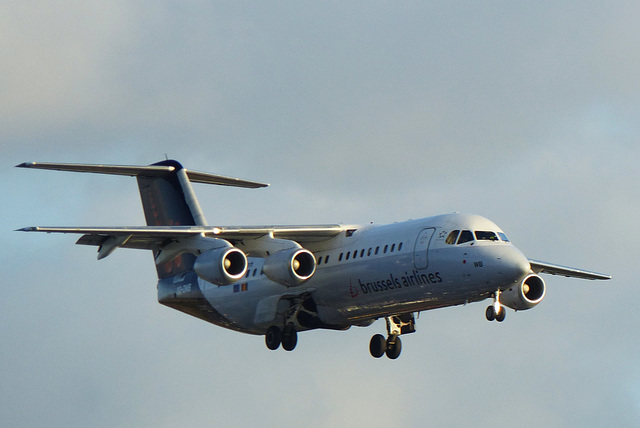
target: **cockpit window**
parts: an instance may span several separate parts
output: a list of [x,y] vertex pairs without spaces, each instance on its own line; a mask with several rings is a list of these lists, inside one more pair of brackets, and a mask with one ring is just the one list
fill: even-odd
[[457,244],[460,244],[472,241],[474,240],[473,234],[471,231],[467,230],[463,230],[460,234],[458,239]]
[[498,232],[498,234],[500,237],[502,241],[506,242],[510,242],[506,235],[502,232]]
[[480,241],[499,241],[498,237],[494,232],[490,231],[476,231],[475,234],[477,240]]
[[454,245],[456,242],[456,240],[460,231],[458,230],[452,230],[454,231],[450,232],[445,241],[446,244],[450,245]]

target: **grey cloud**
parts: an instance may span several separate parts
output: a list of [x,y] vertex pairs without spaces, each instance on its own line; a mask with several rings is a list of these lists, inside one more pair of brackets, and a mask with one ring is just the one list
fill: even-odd
[[[620,1],[606,4],[475,2],[460,5],[380,2],[270,4],[203,2],[180,5],[169,2],[118,2],[96,5],[70,1],[58,5],[11,2],[0,14],[0,116],[5,230],[0,257],[5,267],[0,329],[3,345],[0,361],[0,424],[10,426],[53,424],[75,426],[166,426],[220,423],[235,425],[327,426],[346,421],[354,426],[407,425],[548,426],[633,426],[640,415],[640,367],[637,362],[634,253],[638,199],[638,47],[637,7]],[[535,310],[511,314],[500,327],[483,321],[483,304],[421,313],[416,334],[407,336],[402,358],[395,362],[372,360],[366,351],[369,337],[384,328],[382,324],[340,332],[303,333],[295,353],[267,352],[261,337],[245,336],[208,325],[157,304],[151,255],[122,250],[102,262],[95,261],[95,249],[73,245],[73,237],[23,235],[9,230],[30,225],[117,225],[143,222],[134,179],[12,169],[18,162],[34,160],[150,164],[166,154],[195,169],[269,182],[273,187],[256,191],[195,187],[209,222],[217,224],[388,222],[452,211],[473,211],[495,220],[528,256],[613,273],[614,280],[606,284],[548,278],[549,294]]]

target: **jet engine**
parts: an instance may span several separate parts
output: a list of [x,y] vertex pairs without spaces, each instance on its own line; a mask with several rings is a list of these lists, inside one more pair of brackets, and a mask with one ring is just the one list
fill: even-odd
[[196,258],[193,269],[200,278],[211,283],[218,285],[227,285],[238,281],[245,275],[247,268],[247,259],[245,254],[240,250],[234,247],[221,247],[223,248],[212,249],[203,253]]
[[263,268],[263,272],[269,279],[273,281],[289,287],[300,285],[309,279],[315,273],[316,267],[316,260],[314,255],[308,250],[301,248],[292,248],[294,249],[282,250],[277,252],[269,256],[265,261]]
[[500,295],[500,303],[514,310],[524,310],[532,308],[542,301],[545,294],[546,288],[544,280],[539,276],[535,274],[532,274],[527,276],[518,284],[504,291]]

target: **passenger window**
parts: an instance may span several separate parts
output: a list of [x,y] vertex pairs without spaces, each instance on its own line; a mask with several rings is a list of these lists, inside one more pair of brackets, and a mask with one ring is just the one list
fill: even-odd
[[394,244],[392,244],[390,251],[390,252],[394,252],[395,248],[395,244],[396,246],[395,242]]
[[454,245],[456,242],[456,238],[457,240],[460,231],[458,230],[452,230],[454,231],[450,232],[446,239],[445,243],[449,245]]
[[322,264],[322,258],[324,257],[320,256],[318,259],[318,260],[317,264],[320,265]]
[[366,250],[362,249],[360,255],[361,259],[363,257],[364,253],[364,251]]
[[386,254],[388,249],[388,245],[385,245],[384,248],[383,253]]
[[403,244],[402,242],[401,242],[398,247],[398,251],[401,251]]
[[372,248],[369,248],[367,254],[368,257],[370,257],[372,253]]
[[481,241],[485,240],[492,241],[498,241],[498,238],[494,232],[488,231],[476,231],[475,234],[477,240]]
[[342,261],[343,257],[343,253],[340,253],[339,257],[339,261]]
[[376,247],[375,251],[375,255],[378,255],[380,247],[378,247],[380,246]]
[[329,257],[331,256],[327,255],[325,258],[325,262],[323,263],[328,264],[329,262]]
[[468,230],[463,230],[460,234],[459,238],[458,239],[457,244],[462,244],[464,243],[473,241],[474,239],[472,232]]

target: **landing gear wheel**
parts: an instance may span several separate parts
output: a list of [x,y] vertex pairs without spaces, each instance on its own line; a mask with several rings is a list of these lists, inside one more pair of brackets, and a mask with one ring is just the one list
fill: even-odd
[[276,326],[270,326],[267,330],[265,337],[266,346],[271,350],[276,350],[281,345],[282,335],[280,329]]
[[391,335],[387,340],[386,345],[386,354],[389,359],[397,359],[400,355],[402,347],[402,344],[399,336]]
[[383,356],[386,352],[387,346],[386,338],[380,334],[376,334],[371,338],[370,345],[370,351],[371,355],[375,358],[379,358]]
[[500,311],[497,313],[495,317],[496,321],[501,322],[502,322],[505,320],[506,316],[506,311],[504,307],[500,307]]
[[487,307],[485,314],[488,321],[492,321],[496,319],[496,313],[495,309],[493,305],[491,305]]
[[291,351],[296,348],[297,342],[297,332],[293,326],[286,326],[282,334],[282,347],[287,351]]

